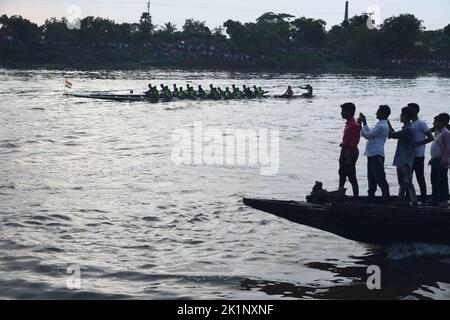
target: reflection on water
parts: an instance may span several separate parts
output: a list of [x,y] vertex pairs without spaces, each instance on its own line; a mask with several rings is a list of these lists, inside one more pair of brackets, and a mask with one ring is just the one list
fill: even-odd
[[[437,299],[450,299],[448,289],[450,281],[450,259],[440,256],[426,256],[419,258],[408,258],[397,260],[388,259],[389,252],[379,248],[370,250],[367,255],[359,257],[352,257],[356,263],[351,266],[344,266],[331,262],[312,262],[304,265],[309,268],[333,273],[335,280],[331,280],[331,285],[327,286],[313,285],[301,285],[290,283],[246,279],[241,282],[242,289],[260,291],[277,298],[318,299],[422,299],[430,298]],[[371,274],[367,267],[377,265],[381,272],[381,289],[368,290],[367,283]],[[351,280],[349,283],[343,279]],[[433,246],[429,245],[432,251]]]
[[[244,206],[241,200],[243,196],[302,200],[318,179],[330,190],[338,185],[337,169],[338,147],[344,124],[339,114],[339,104],[352,100],[373,125],[378,104],[390,104],[393,111],[392,122],[397,128],[400,108],[413,100],[422,106],[422,117],[430,123],[434,115],[445,110],[444,102],[450,100],[449,78],[433,75],[369,74],[309,74],[218,72],[173,70],[93,71],[0,70],[0,298],[135,298],[156,299],[197,298],[254,299],[289,298],[448,298],[450,282],[445,273],[447,263],[440,258],[424,258],[422,247],[411,250],[398,247],[382,254],[365,245],[349,241],[315,230],[290,223]],[[179,129],[192,130],[195,121],[202,121],[204,127],[224,132],[228,129],[274,129],[279,131],[280,141],[279,171],[274,176],[261,176],[258,166],[178,165],[171,160],[173,147],[172,134]],[[281,94],[289,84],[299,93],[298,87],[310,83],[315,89],[316,99],[281,101],[273,99],[245,101],[180,101],[158,104],[105,102],[62,97],[65,79],[73,81],[73,91],[114,90],[144,90],[148,83],[209,86],[258,85],[274,94]],[[382,272],[383,290],[371,292],[365,287],[366,265],[379,264]],[[386,149],[387,177],[395,193],[397,183],[395,169],[391,164],[396,143],[389,142]],[[68,290],[68,267],[80,268],[81,289]],[[361,190],[368,188],[365,181],[366,161],[362,156],[357,167]],[[449,256],[445,248],[436,249],[431,253]]]

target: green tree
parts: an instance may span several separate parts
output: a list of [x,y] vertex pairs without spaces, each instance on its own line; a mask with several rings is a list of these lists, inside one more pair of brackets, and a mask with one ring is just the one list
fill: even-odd
[[391,17],[385,20],[381,28],[382,39],[383,43],[384,54],[388,56],[391,55],[395,55],[400,57],[411,56],[415,51],[415,43],[419,38],[421,31],[423,32],[422,21],[418,19],[412,14],[404,14]]
[[[446,56],[450,55],[450,24],[443,29],[439,31],[435,31],[431,33],[434,35],[433,40],[434,40],[431,44],[432,49],[436,51],[440,54]],[[428,34],[432,32],[426,32]]]
[[155,27],[152,22],[152,18],[150,14],[147,12],[142,13],[139,23],[140,21],[140,32],[145,35],[148,35],[152,33],[155,28]]
[[238,21],[229,20],[224,23],[224,26],[228,35],[233,45],[243,51],[253,55],[264,54],[272,54],[276,52],[281,48],[285,48],[289,47],[290,39],[290,30],[291,26],[289,21],[293,16],[286,14],[276,14],[272,12],[267,12],[258,18],[256,23],[247,23],[243,24]]
[[444,35],[445,35],[450,38],[450,24],[448,25],[443,29]]
[[295,18],[292,15],[284,13],[277,14],[272,12],[266,12],[256,19],[257,24],[258,23],[263,23],[275,25],[283,24],[287,24],[290,19]]
[[86,43],[95,43],[102,42],[115,41],[117,36],[117,27],[114,21],[107,19],[97,17],[89,16],[81,20],[80,40]]
[[166,33],[170,35],[174,34],[177,30],[177,26],[174,24],[170,22],[168,22],[164,24],[161,30]]
[[160,28],[155,32],[154,33],[155,41],[160,42],[167,42],[174,41],[180,38],[180,32],[177,31],[177,26],[171,22],[167,22]]
[[39,40],[40,31],[39,27],[35,24],[26,19],[21,16],[14,15],[9,17],[6,15],[2,15],[0,18],[0,23],[2,26],[0,30],[2,37],[12,37],[14,41],[24,42],[29,43]]
[[283,13],[278,14],[271,12],[267,12],[262,15],[256,20],[257,22],[253,31],[253,35],[261,53],[269,53],[275,51],[280,48],[287,48],[290,42],[291,28],[290,20],[295,16]]
[[212,36],[215,41],[220,42],[225,42],[227,39],[226,35],[224,33],[224,28],[221,26],[214,28],[212,32]]
[[184,24],[183,27],[183,36],[188,40],[192,39],[193,40],[209,40],[212,34],[211,30],[206,26],[206,22],[204,21],[200,21],[192,19],[187,19]]
[[250,33],[250,29],[254,28],[255,23],[248,23],[244,25],[240,22],[229,19],[223,24],[225,31],[228,35],[230,37],[230,41],[233,46],[245,52],[249,52],[253,51],[253,44],[254,40]]
[[302,18],[296,19],[292,22],[292,27],[291,31],[292,39],[295,45],[300,46],[323,46],[326,44],[327,34],[325,29],[326,23],[324,20],[301,17]]
[[48,18],[45,22],[42,28],[43,35],[46,40],[52,42],[64,42],[74,40],[73,32],[67,28],[67,22],[66,18],[59,19],[55,18]]

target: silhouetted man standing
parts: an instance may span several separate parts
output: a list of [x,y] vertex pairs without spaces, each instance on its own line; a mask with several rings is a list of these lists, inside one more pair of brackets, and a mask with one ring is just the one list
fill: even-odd
[[383,198],[386,198],[390,196],[389,187],[386,177],[384,166],[385,158],[384,147],[389,134],[388,116],[392,113],[388,105],[381,105],[377,111],[376,116],[379,121],[371,130],[368,125],[365,115],[361,113],[357,123],[363,124],[361,134],[367,141],[365,152],[367,159],[368,191],[369,198],[374,198],[378,185],[381,189]]
[[414,148],[415,156],[412,168],[412,173],[415,174],[417,181],[419,185],[421,196],[421,200],[424,201],[427,195],[427,187],[425,178],[424,173],[424,165],[426,144],[433,142],[434,138],[432,133],[425,121],[421,120],[418,116],[420,109],[419,105],[415,103],[409,103],[408,106],[413,112],[413,116],[412,121],[411,128],[413,132],[416,147]]
[[341,145],[340,144],[341,150],[339,161],[339,175],[340,179],[339,186],[339,190],[343,192],[347,177],[352,186],[354,198],[359,197],[359,188],[356,176],[356,164],[359,154],[358,146],[360,139],[361,126],[357,122],[354,117],[356,109],[355,105],[352,103],[346,103],[341,106],[341,117],[346,120],[346,124]]

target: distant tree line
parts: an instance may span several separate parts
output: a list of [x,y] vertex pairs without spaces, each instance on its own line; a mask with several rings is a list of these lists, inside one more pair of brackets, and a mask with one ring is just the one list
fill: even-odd
[[204,21],[188,19],[180,29],[171,22],[155,27],[149,14],[143,13],[138,23],[117,23],[109,19],[89,16],[81,20],[79,29],[69,29],[66,19],[48,18],[41,27],[20,16],[0,15],[0,56],[4,59],[9,57],[17,59],[17,48],[24,50],[34,49],[21,58],[33,59],[33,52],[37,54],[35,48],[58,49],[58,52],[46,52],[46,56],[56,58],[58,54],[68,55],[74,48],[87,50],[107,46],[131,48],[135,51],[124,56],[128,59],[139,53],[140,59],[146,55],[142,48],[157,48],[158,44],[183,42],[207,44],[232,48],[251,56],[255,62],[274,62],[280,65],[296,64],[302,61],[315,62],[339,61],[355,65],[377,65],[386,60],[394,58],[422,59],[435,58],[450,59],[450,24],[441,30],[427,31],[420,20],[410,13],[388,18],[379,26],[372,28],[368,25],[369,14],[357,15],[327,31],[325,20],[302,17],[297,18],[289,14],[268,12],[262,15],[253,22],[243,23],[229,19],[220,27],[211,30]]

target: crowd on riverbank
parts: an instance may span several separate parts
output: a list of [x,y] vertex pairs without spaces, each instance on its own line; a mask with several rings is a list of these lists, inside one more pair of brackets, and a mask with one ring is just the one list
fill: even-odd
[[195,61],[202,59],[217,60],[235,62],[247,62],[251,59],[250,55],[237,51],[239,50],[228,48],[223,46],[203,43],[190,43],[183,41],[175,43],[161,43],[155,46],[152,57],[156,59],[182,60]]
[[389,66],[416,67],[424,67],[444,69],[450,69],[450,58],[439,58],[423,59],[401,58],[403,59],[396,58],[392,58],[392,59],[388,61],[389,65]]

